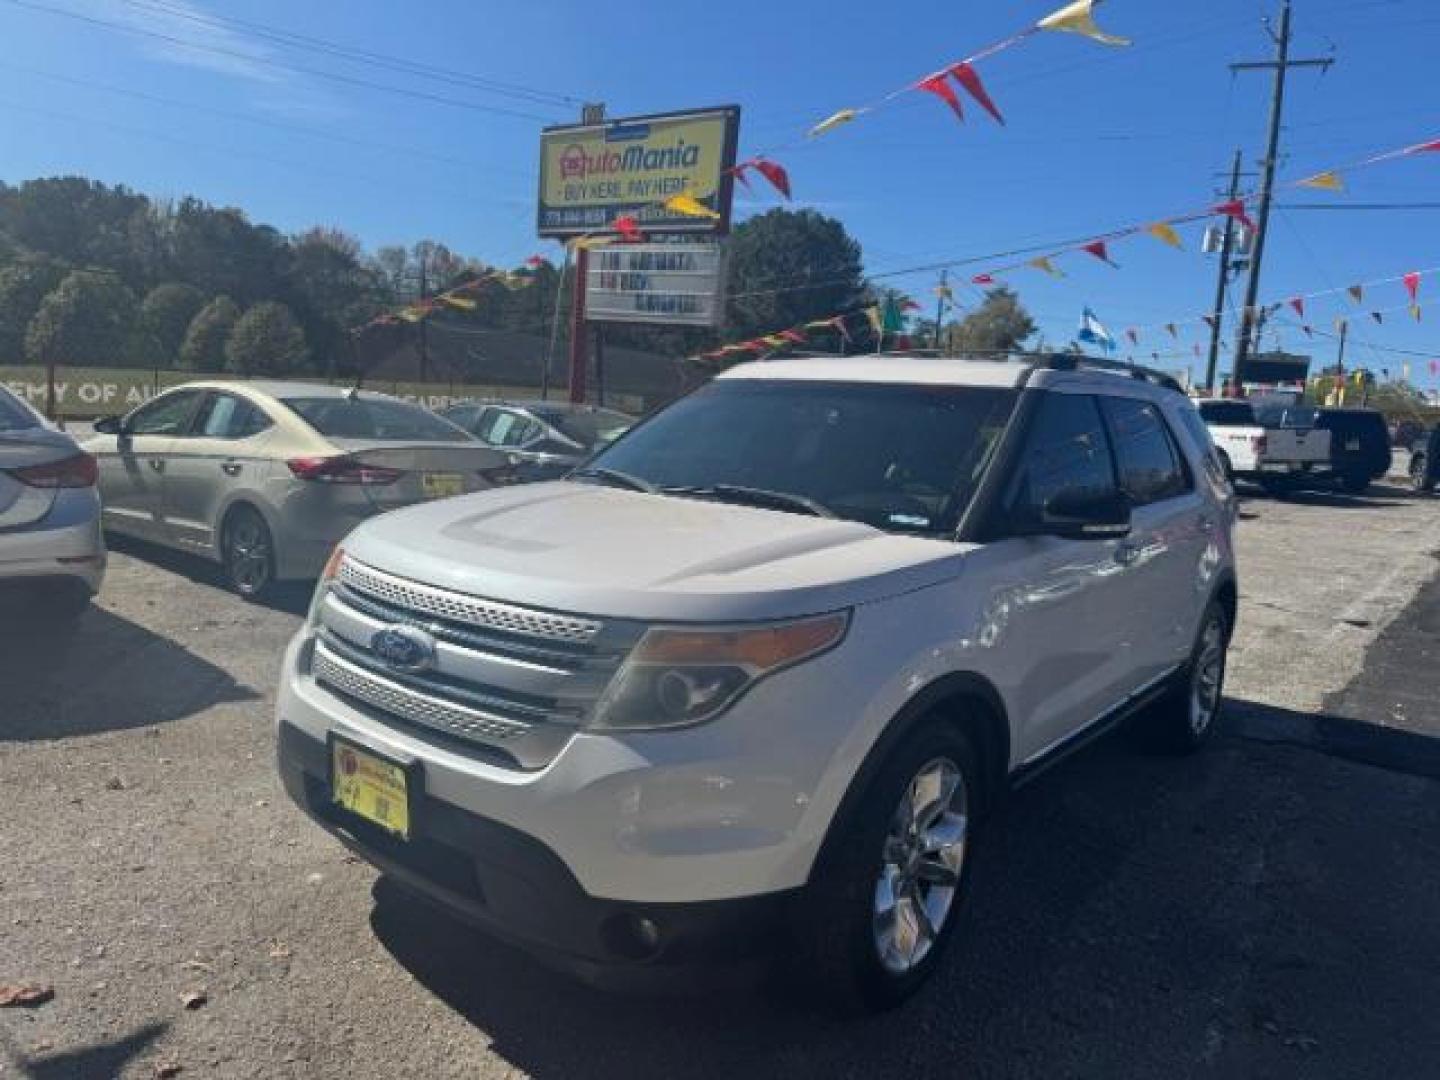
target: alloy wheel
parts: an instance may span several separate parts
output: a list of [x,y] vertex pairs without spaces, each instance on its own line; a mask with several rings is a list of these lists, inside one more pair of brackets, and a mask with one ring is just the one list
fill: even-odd
[[236,514],[229,524],[226,543],[227,567],[231,580],[239,591],[246,595],[254,595],[260,592],[269,581],[271,574],[271,548],[268,530],[262,520],[255,513]]
[[1192,673],[1189,716],[1191,732],[1198,737],[1208,729],[1217,714],[1221,698],[1225,668],[1225,650],[1224,629],[1218,617],[1213,617],[1206,625]]
[[875,885],[872,918],[874,947],[884,968],[893,975],[904,976],[921,964],[937,942],[954,906],[966,854],[969,795],[961,769],[952,759],[942,757],[931,760],[914,775],[894,812],[884,845],[881,870]]

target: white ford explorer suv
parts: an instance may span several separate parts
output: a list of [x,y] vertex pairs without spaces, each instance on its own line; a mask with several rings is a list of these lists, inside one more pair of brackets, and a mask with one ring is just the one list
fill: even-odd
[[644,422],[565,480],[497,490],[402,510],[360,525],[330,560],[306,623],[286,652],[277,712],[279,767],[290,795],[318,822],[397,882],[543,957],[609,985],[791,952],[847,1007],[883,1008],[906,998],[931,974],[955,928],[973,830],[1006,788],[1128,715],[1176,749],[1195,749],[1215,726],[1237,600],[1230,492],[1195,407],[1162,375],[1064,357],[1014,362],[865,357],[782,361],[736,367]]

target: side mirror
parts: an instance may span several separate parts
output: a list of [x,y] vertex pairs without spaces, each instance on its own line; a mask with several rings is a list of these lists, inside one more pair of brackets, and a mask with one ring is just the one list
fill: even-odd
[[1131,533],[1131,506],[1128,498],[1120,492],[1097,494],[1077,489],[1059,491],[1046,502],[1039,525],[1033,531],[1038,534],[1085,540],[1120,539]]
[[94,432],[98,434],[115,435],[124,435],[123,418],[114,415],[104,417],[94,422],[93,427]]

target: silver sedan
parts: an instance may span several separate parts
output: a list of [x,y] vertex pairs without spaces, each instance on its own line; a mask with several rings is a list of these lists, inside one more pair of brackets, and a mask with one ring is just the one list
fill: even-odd
[[19,398],[0,386],[0,597],[11,601],[24,595],[27,616],[74,616],[84,611],[101,584],[106,564],[106,552],[100,526],[100,503],[96,488],[96,462],[71,436],[54,428]]
[[257,597],[277,580],[316,578],[336,544],[358,523],[376,514],[425,500],[461,495],[493,486],[486,474],[508,464],[503,454],[483,446],[458,427],[411,403],[384,395],[313,384],[266,381],[206,381],[172,388],[124,417],[108,417],[95,424],[96,436],[84,445],[98,459],[105,529],[204,556],[221,564],[232,587],[244,597]]

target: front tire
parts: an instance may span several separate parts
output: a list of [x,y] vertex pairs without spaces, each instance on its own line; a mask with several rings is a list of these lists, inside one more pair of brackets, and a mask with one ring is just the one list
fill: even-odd
[[1351,472],[1341,476],[1341,487],[1347,494],[1358,495],[1365,493],[1370,485],[1370,478],[1366,473]]
[[971,831],[980,807],[979,757],[967,735],[950,724],[936,719],[907,736],[891,753],[871,782],[803,897],[797,920],[807,978],[845,1015],[892,1009],[913,995],[933,973],[954,933],[965,892]]
[[1155,731],[1163,747],[1175,753],[1194,753],[1207,742],[1217,724],[1223,705],[1223,690],[1227,664],[1230,629],[1224,608],[1217,602],[1212,602],[1205,612],[1190,659],[1178,677],[1175,687],[1156,705]]
[[224,571],[232,589],[244,599],[255,600],[264,596],[274,584],[275,570],[274,543],[269,529],[263,517],[252,506],[236,506],[226,517],[222,530],[221,551]]

